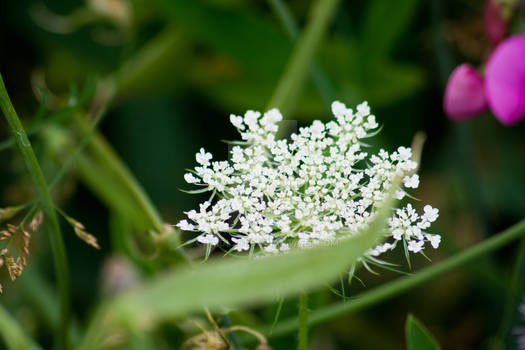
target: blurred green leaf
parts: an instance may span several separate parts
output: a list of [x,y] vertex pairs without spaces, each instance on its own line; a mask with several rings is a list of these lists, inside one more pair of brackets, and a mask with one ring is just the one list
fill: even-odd
[[336,38],[324,44],[320,51],[320,59],[331,81],[335,84],[342,100],[349,104],[357,104],[367,99],[375,108],[390,104],[400,99],[408,97],[421,89],[424,85],[427,77],[423,69],[415,65],[397,63],[386,58],[374,63],[367,63],[365,58],[359,55],[362,49],[357,41],[340,38]]
[[416,8],[420,1],[416,0],[390,1],[391,0],[375,0],[370,3],[366,12],[364,22],[362,26],[362,41],[363,49],[362,53],[367,60],[373,60],[387,57],[398,39],[407,28],[415,12]]
[[[234,9],[200,1],[178,1],[158,0],[181,31],[216,50],[213,54],[197,56],[192,64],[189,79],[217,104],[230,111],[239,112],[249,108],[263,110],[292,52],[292,41],[271,22],[256,13],[240,8]],[[405,28],[415,9],[415,1],[411,0],[395,6],[401,6],[401,12],[396,8],[391,15],[389,2],[379,1],[373,6],[379,8],[369,13],[367,35],[380,37],[379,49],[377,53],[378,60],[371,60],[368,52],[376,47],[374,40],[357,41],[353,39],[327,38],[319,50],[321,65],[328,73],[328,77],[338,88],[339,98],[351,104],[360,102],[365,99],[377,106],[385,105],[409,96],[420,89],[424,84],[425,76],[422,69],[413,65],[400,65],[386,60],[386,54]],[[317,116],[323,113],[324,104],[320,97],[310,83],[300,96],[295,117],[299,118]],[[374,26],[378,18],[382,20],[378,28]],[[389,16],[389,21],[383,21],[385,13]],[[391,21],[390,16],[396,17]]]
[[312,65],[320,44],[324,38],[332,20],[337,11],[339,0],[316,0],[311,4],[308,16],[308,20],[297,41],[292,54],[287,63],[286,68],[281,76],[272,96],[267,105],[267,109],[274,108],[278,108],[282,113],[286,114],[293,109],[301,92],[307,78],[312,69]]
[[[274,85],[267,81],[260,81],[262,82],[254,85],[252,76],[247,74],[237,79],[226,81],[203,79],[201,82],[204,89],[204,93],[213,100],[215,104],[235,113],[244,113],[246,108],[257,110],[265,110],[267,102],[273,90]],[[300,102],[295,108],[293,116],[294,119],[300,119],[311,120],[313,115],[319,118],[320,115],[326,114],[327,109],[320,98],[318,92],[313,88],[312,84],[307,84],[301,94],[301,98]],[[287,119],[292,117],[286,115]]]
[[[108,306],[106,310],[102,309],[98,316],[121,325],[126,325],[130,330],[135,331],[142,327],[148,327],[158,321],[200,310],[205,306],[214,309],[225,306],[232,307],[264,302],[275,301],[277,297],[285,297],[302,291],[315,289],[331,282],[368,249],[377,244],[382,236],[385,222],[393,204],[388,200],[368,229],[350,238],[331,246],[325,246],[304,250],[294,250],[287,254],[254,259],[244,258],[226,259],[211,261],[203,265],[174,270],[157,279],[152,280],[141,288],[122,296]],[[104,331],[111,327],[96,318],[90,328],[83,348],[88,349],[96,348],[97,344],[104,339]]]
[[168,27],[146,43],[143,47],[122,65],[118,71],[114,74],[117,80],[118,86],[118,96],[133,96],[154,95],[155,93],[169,91],[171,94],[175,88],[179,87],[184,80],[184,72],[187,68],[189,59],[189,54],[187,48],[187,43],[183,35],[175,28]]
[[391,61],[381,61],[372,67],[362,85],[363,96],[374,106],[382,106],[394,103],[397,100],[408,97],[421,89],[425,83],[425,73],[423,69],[415,65],[401,64],[395,63]]
[[[292,41],[272,22],[267,20],[259,14],[238,8],[233,9],[199,1],[181,1],[157,0],[161,2],[181,30],[203,43],[217,50],[212,54],[197,56],[193,63],[190,80],[202,90],[218,104],[231,111],[240,112],[248,108],[264,110],[292,52]],[[322,111],[323,105],[318,94],[308,85],[309,89],[298,104],[298,115],[310,115]]]
[[381,235],[380,230],[373,232],[367,232],[349,239],[338,245],[294,252],[288,254],[258,259],[248,259],[236,258],[210,262],[197,268],[174,271],[155,281],[151,282],[141,290],[122,298],[115,306],[117,318],[126,323],[130,321],[126,319],[129,314],[164,318],[179,315],[200,309],[204,305],[214,308],[227,305],[231,306],[257,302],[273,301],[278,296],[284,297],[304,289],[316,288],[330,282],[353,263],[366,250],[373,246]]
[[158,0],[164,7],[169,15],[177,24],[179,28],[202,42],[207,44],[235,59],[243,68],[259,72],[261,77],[271,74],[277,78],[279,73],[283,68],[291,52],[292,43],[274,24],[249,11],[218,6],[211,3],[198,0],[184,1]]
[[409,314],[405,326],[407,345],[408,350],[437,350],[441,349],[441,347],[433,336],[426,328],[422,323],[411,314]]
[[8,349],[17,350],[36,350],[41,349],[22,329],[16,320],[7,312],[1,304],[0,306],[0,335],[3,339],[4,343]]
[[[53,330],[58,327],[59,319],[59,313],[57,292],[42,275],[38,264],[34,264],[25,268],[23,274],[16,280],[20,289],[20,294],[23,295],[29,306],[37,313],[44,323],[46,328]],[[70,343],[78,343],[81,339],[81,330],[77,322],[74,318],[70,324],[68,335]]]
[[[91,142],[81,154],[75,159],[75,166],[78,173],[87,186],[109,207],[124,215],[138,230],[162,230],[162,223],[156,215],[143,209],[143,205],[150,206],[148,199],[144,204],[139,198],[142,194],[134,192],[133,184],[137,181],[129,173],[128,180],[124,180],[122,174],[128,174],[127,167],[100,133],[96,132],[91,136]],[[43,130],[42,135],[46,145],[53,156],[60,158],[64,156],[64,152],[75,148],[73,134],[57,126],[47,125]]]

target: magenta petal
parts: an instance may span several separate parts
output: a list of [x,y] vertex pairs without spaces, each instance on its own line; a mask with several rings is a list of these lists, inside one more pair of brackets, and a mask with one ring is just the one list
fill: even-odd
[[482,78],[474,68],[467,64],[462,64],[453,71],[450,77],[445,91],[443,105],[445,112],[449,118],[456,121],[460,121],[468,119],[482,112],[487,106]]
[[511,125],[516,123],[525,117],[525,35],[515,35],[502,42],[494,51],[488,61],[485,74],[487,100],[491,109],[497,118],[505,125]]
[[487,0],[485,4],[484,11],[484,21],[485,31],[488,38],[492,45],[495,46],[501,42],[504,38],[506,30],[506,22],[503,16],[502,10],[500,5],[493,0]]

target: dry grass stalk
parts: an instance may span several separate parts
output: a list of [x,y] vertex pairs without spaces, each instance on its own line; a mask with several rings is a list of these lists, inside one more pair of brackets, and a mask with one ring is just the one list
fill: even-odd
[[20,212],[24,207],[25,206],[14,206],[12,207],[0,208],[0,221],[8,220],[12,218]]
[[43,220],[44,215],[42,210],[41,210],[37,212],[37,213],[33,218],[29,224],[30,229],[34,232],[36,232],[40,226]]
[[183,343],[181,349],[194,350],[226,350],[230,348],[230,345],[224,341],[222,337],[218,332],[214,331],[208,331],[206,330],[196,323],[196,324],[202,331],[202,333],[187,340]]
[[13,281],[20,276],[23,270],[23,266],[20,257],[15,261],[12,255],[10,254],[9,254],[4,257],[6,267],[7,267],[11,280]]
[[230,349],[231,345],[227,339],[226,334],[237,331],[244,332],[250,334],[258,339],[259,343],[255,350],[269,350],[273,349],[269,345],[266,338],[260,333],[248,327],[239,325],[223,329],[219,328],[213,317],[207,308],[205,308],[205,312],[209,322],[210,322],[214,329],[214,331],[208,331],[196,322],[195,324],[202,332],[202,333],[190,338],[183,343],[181,349],[198,350],[225,350]]
[[100,249],[100,247],[96,238],[96,237],[90,234],[86,231],[84,226],[82,223],[75,219],[67,216],[65,216],[66,220],[71,224],[74,229],[75,234],[82,240],[86,243],[97,249]]
[[[23,222],[17,226],[9,223],[6,224],[6,229],[0,231],[0,241],[6,242],[4,246],[0,251],[0,268],[5,266],[12,281],[19,277],[23,273],[23,268],[27,265],[30,252],[30,247],[31,235],[29,231],[36,232],[43,219],[43,215],[41,211],[37,213],[28,226],[29,230],[25,228]],[[11,207],[0,210],[1,219],[5,219],[12,218],[22,210],[25,206],[20,206],[16,207]],[[13,250],[17,250],[18,256],[15,258],[12,253]],[[3,290],[1,284],[0,286],[0,294]]]

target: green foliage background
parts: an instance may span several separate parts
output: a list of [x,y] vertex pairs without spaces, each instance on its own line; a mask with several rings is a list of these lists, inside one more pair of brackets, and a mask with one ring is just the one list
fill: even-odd
[[[62,224],[72,281],[72,296],[76,330],[71,332],[73,340],[85,329],[100,303],[109,299],[104,290],[103,268],[116,253],[126,257],[144,285],[181,260],[174,249],[176,237],[151,239],[148,230],[162,231],[163,222],[175,223],[202,198],[182,193],[184,169],[194,167],[194,154],[202,146],[224,160],[229,147],[220,141],[237,138],[228,121],[229,113],[242,114],[248,109],[265,110],[293,56],[295,41],[310,19],[311,1],[282,1],[291,9],[292,20],[282,22],[273,7],[281,1],[245,0],[130,0],[132,18],[127,28],[89,9],[89,1],[23,0],[0,3],[0,69],[14,105],[27,130],[38,127],[30,138],[46,177],[50,182],[70,160],[71,164],[52,192],[55,203],[86,226],[98,239],[102,249],[98,252],[77,239],[69,226]],[[305,81],[284,106],[285,118],[303,125],[315,119],[329,120],[329,103],[336,98],[350,106],[367,99],[383,128],[373,148],[409,145],[415,132],[422,130],[428,135],[421,162],[421,187],[413,195],[441,210],[435,230],[443,235],[443,248],[429,254],[434,263],[475,244],[525,217],[525,124],[505,128],[489,113],[457,125],[445,118],[440,104],[446,79],[456,64],[466,61],[481,65],[490,48],[483,34],[482,5],[479,1],[405,0],[375,0],[371,1],[341,1],[318,47]],[[343,315],[311,328],[311,349],[405,349],[404,327],[407,314],[412,313],[429,329],[444,349],[477,349],[515,346],[508,329],[521,321],[515,310],[525,291],[524,254],[517,241],[499,251],[403,294],[359,311]],[[46,229],[34,236],[30,264],[20,279],[11,284],[3,271],[1,277],[4,290],[0,302],[34,340],[49,349],[58,315],[51,254]],[[18,154],[8,141],[0,144],[0,208],[34,199],[36,193]],[[174,349],[194,333],[182,319],[173,317],[134,333],[123,348]],[[232,323],[268,331],[279,308],[281,321],[297,315],[297,299],[290,297],[279,307],[277,301],[221,311],[229,314]],[[345,293],[351,297],[400,276],[382,269],[379,277],[360,271],[365,287],[356,282],[345,286]],[[311,309],[320,309],[342,299],[325,288],[310,295]],[[58,20],[51,13],[60,16],[76,13],[70,33],[55,33],[45,26]],[[290,332],[268,339],[275,349],[295,348],[297,334]],[[148,298],[158,301],[154,292],[126,315],[140,321],[141,307],[148,308]],[[0,140],[10,140],[9,127],[0,120]],[[431,264],[422,257],[413,262],[413,271]],[[143,190],[137,191],[136,183],[121,180],[131,174]],[[89,125],[103,116],[95,133]],[[107,111],[96,110],[107,102]],[[401,254],[391,260],[402,262]],[[206,325],[201,315],[193,315]]]

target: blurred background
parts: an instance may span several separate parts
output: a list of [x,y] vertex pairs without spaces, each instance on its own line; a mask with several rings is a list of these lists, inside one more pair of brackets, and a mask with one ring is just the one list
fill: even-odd
[[[101,157],[120,158],[143,188],[166,223],[177,223],[184,211],[194,207],[202,198],[179,191],[188,188],[183,179],[185,169],[194,167],[194,154],[202,147],[225,160],[229,148],[223,141],[238,138],[229,122],[229,113],[242,114],[249,109],[264,111],[288,63],[299,31],[308,21],[312,1],[234,0],[20,0],[0,2],[0,70],[14,105],[27,128],[47,178],[52,180],[71,159],[71,164],[52,191],[58,205],[99,239],[99,252],[77,239],[68,224],[63,225],[72,276],[75,317],[82,326],[99,300],[173,262],[169,249],[162,251],[158,262],[151,262],[155,253],[143,238],[148,226],[132,208],[127,208],[119,180]],[[420,200],[440,209],[440,217],[433,229],[443,235],[442,248],[429,254],[434,263],[492,235],[525,217],[525,123],[505,128],[489,113],[458,124],[446,118],[442,109],[443,92],[450,72],[462,61],[481,67],[491,49],[483,28],[483,1],[403,0],[373,0],[369,1],[341,1],[326,35],[321,41],[311,73],[297,99],[286,111],[285,118],[304,126],[314,120],[329,121],[331,101],[337,99],[352,107],[366,99],[383,128],[370,151],[408,146],[417,130],[428,134],[421,162],[421,187],[412,194]],[[516,305],[524,296],[525,264],[519,257],[518,241],[494,254],[400,296],[356,314],[340,317],[312,329],[312,349],[405,349],[404,321],[411,312],[429,328],[445,349],[494,349],[497,335],[508,340],[505,349],[517,348],[510,329],[522,323]],[[51,345],[51,333],[53,288],[52,258],[45,229],[32,239],[29,266],[20,279],[11,283],[3,270],[0,276],[4,290],[0,301],[44,347]],[[22,204],[36,195],[22,161],[9,139],[10,133],[3,117],[0,127],[0,181],[0,207]],[[177,349],[187,335],[187,329],[174,321],[157,329],[150,339],[155,349]],[[232,321],[256,327],[273,322],[277,305],[230,313]],[[360,274],[366,288],[355,282],[344,291],[349,296],[399,276],[383,270],[378,277],[362,270]],[[98,122],[97,147],[87,144],[80,154],[71,154],[89,131],[86,122]],[[328,290],[312,295],[312,309],[342,299]],[[296,334],[270,339],[275,350],[295,347]],[[297,314],[297,300],[286,300],[279,319]],[[284,2],[292,15],[285,24],[277,7]],[[423,257],[413,262],[413,271],[431,264]],[[134,232],[133,241],[121,243],[122,230]],[[404,262],[401,253],[390,260]],[[521,13],[515,23],[519,29]]]

